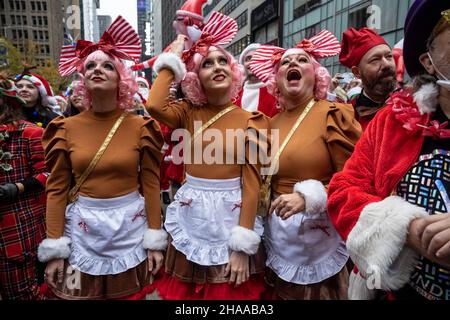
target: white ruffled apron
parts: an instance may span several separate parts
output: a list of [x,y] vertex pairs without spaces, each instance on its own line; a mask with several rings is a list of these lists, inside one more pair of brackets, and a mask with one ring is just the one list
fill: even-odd
[[[186,175],[186,182],[178,191],[173,202],[166,208],[165,228],[172,238],[172,245],[179,251],[185,255],[188,260],[203,266],[219,265],[228,263],[230,252],[228,244],[231,229],[239,224],[239,220],[241,209],[241,178],[223,179],[204,179]],[[263,220],[257,216],[254,231],[260,235],[263,235]]]
[[292,283],[304,285],[318,283],[333,276],[342,270],[348,259],[349,255],[346,249],[345,244],[333,226],[326,212],[319,213],[307,216],[300,212],[295,214],[286,220],[283,220],[278,216],[274,213],[268,216],[265,233],[265,242],[267,253],[267,260],[266,265],[270,268],[283,280]]
[[118,274],[137,266],[147,258],[146,251],[143,247],[143,236],[147,228],[147,222],[144,199],[137,191],[120,197],[105,199],[96,199],[83,196],[79,196],[76,202],[69,205],[66,210],[65,235],[72,239],[71,252],[69,263],[76,269],[90,275],[107,275]]

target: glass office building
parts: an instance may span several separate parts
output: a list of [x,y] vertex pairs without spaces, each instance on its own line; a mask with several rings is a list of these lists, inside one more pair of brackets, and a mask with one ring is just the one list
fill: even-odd
[[[299,0],[284,0],[283,17],[283,47],[287,48],[291,47],[303,39],[311,37],[323,29],[327,29],[337,36],[337,38],[341,41],[343,31],[351,27],[360,28],[367,26],[376,29],[392,47],[403,38],[403,31],[404,23],[408,10],[412,5],[415,0]],[[346,67],[340,65],[337,57],[322,60],[322,64],[327,67],[331,74],[349,71]]]

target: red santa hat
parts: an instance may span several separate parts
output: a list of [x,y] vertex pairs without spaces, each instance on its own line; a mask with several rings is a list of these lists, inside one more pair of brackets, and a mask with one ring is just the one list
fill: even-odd
[[192,18],[200,22],[204,22],[204,18],[202,13],[202,9],[203,5],[208,4],[208,5],[212,3],[212,0],[187,0],[181,8],[181,9],[176,11],[176,15],[182,17],[187,17]]
[[145,84],[146,84],[147,88],[151,89],[149,88],[151,88],[150,82],[147,80],[148,79],[142,76],[136,76],[136,80],[137,82],[141,82]]
[[29,81],[33,83],[38,89],[41,98],[41,102],[43,106],[51,107],[52,108],[56,106],[58,106],[57,101],[54,96],[52,89],[49,83],[46,79],[39,75],[30,73],[31,74],[26,74],[20,77],[19,80],[24,79]]
[[369,50],[378,45],[388,45],[386,41],[375,31],[366,27],[359,30],[352,28],[348,29],[343,33],[342,42],[341,46],[342,48],[339,58],[340,63],[345,66],[349,68],[357,66],[363,57]]

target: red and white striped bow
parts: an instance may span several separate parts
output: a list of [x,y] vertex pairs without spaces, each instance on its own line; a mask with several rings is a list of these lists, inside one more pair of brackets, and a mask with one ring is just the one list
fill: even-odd
[[211,46],[222,46],[230,43],[237,33],[238,29],[237,22],[230,17],[214,11],[203,28],[199,39],[190,49],[184,52],[182,58],[185,63],[188,63],[196,52],[206,57],[208,51]]
[[[251,71],[262,81],[266,83],[272,73],[274,68],[279,62],[283,56],[288,50],[280,47],[268,45],[264,45],[253,52],[250,67]],[[321,32],[309,39],[305,39],[298,43],[293,49],[301,49],[312,56],[316,59],[331,57],[339,54],[341,50],[340,44],[337,38],[327,30],[322,30]]]
[[62,46],[59,67],[59,71],[62,76],[69,76],[75,72],[89,54],[97,50],[101,50],[107,53],[115,56],[120,59],[131,60],[138,62],[140,58],[142,49],[141,41],[137,33],[133,28],[122,16],[118,16],[115,20],[102,36],[98,44],[89,41],[79,40],[76,45]]

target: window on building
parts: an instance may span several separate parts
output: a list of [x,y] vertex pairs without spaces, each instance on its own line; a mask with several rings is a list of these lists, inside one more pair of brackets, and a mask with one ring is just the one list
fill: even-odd
[[4,10],[5,8],[4,0],[0,0],[0,10]]
[[47,16],[44,16],[43,19],[44,26],[48,26],[48,20]]
[[38,11],[42,11],[41,2],[39,1],[37,1],[37,9]]
[[12,25],[16,25],[16,19],[15,15],[11,15],[11,23]]
[[45,2],[43,2],[42,5],[44,11],[47,11],[47,3]]
[[14,1],[10,0],[9,1],[9,6],[10,10],[14,10]]
[[33,26],[36,26],[37,24],[37,17],[36,16],[32,16],[32,22]]
[[232,53],[233,56],[236,56],[240,54],[250,43],[250,35],[246,35],[231,45],[227,47],[227,50]]
[[246,10],[236,18],[236,21],[239,29],[247,25],[248,21],[248,10]]
[[203,10],[203,15],[206,16],[210,13],[213,9],[221,0],[213,0],[211,4],[210,5],[206,5]]
[[43,31],[38,31],[39,33],[39,40],[43,40]]
[[36,5],[35,1],[31,1],[31,10],[34,11],[36,10]]
[[17,30],[17,35],[20,40],[23,36],[23,34],[22,30]]
[[6,16],[2,14],[1,16],[0,14],[0,21],[2,25],[6,25]]
[[45,45],[45,52],[46,54],[50,54],[50,46],[49,45]]
[[44,31],[44,40],[48,40],[49,39],[49,35],[48,31]]
[[13,39],[17,39],[17,31],[14,29],[10,30],[12,31],[12,37]]
[[38,32],[35,30],[33,30],[33,40],[38,40]]
[[24,30],[23,33],[25,39],[28,39],[28,30]]
[[25,1],[21,1],[21,8],[22,10],[26,10],[26,2]]
[[313,10],[321,5],[321,0],[295,0],[294,5],[294,7],[293,18],[296,19],[300,17]]
[[38,25],[41,26],[42,26],[42,18],[40,15],[38,18]]
[[22,23],[23,25],[27,25],[27,17],[26,16],[22,16]]
[[320,27],[320,23],[315,24],[305,29],[305,36],[303,36],[307,39],[309,39],[321,31]]
[[230,0],[219,10],[220,12],[226,15],[228,15],[234,10],[241,4],[245,1],[243,0]]
[[348,28],[353,28],[358,29],[362,28],[366,26],[367,20],[369,18],[369,14],[367,12],[367,6],[363,8],[353,12],[349,13],[348,20]]

